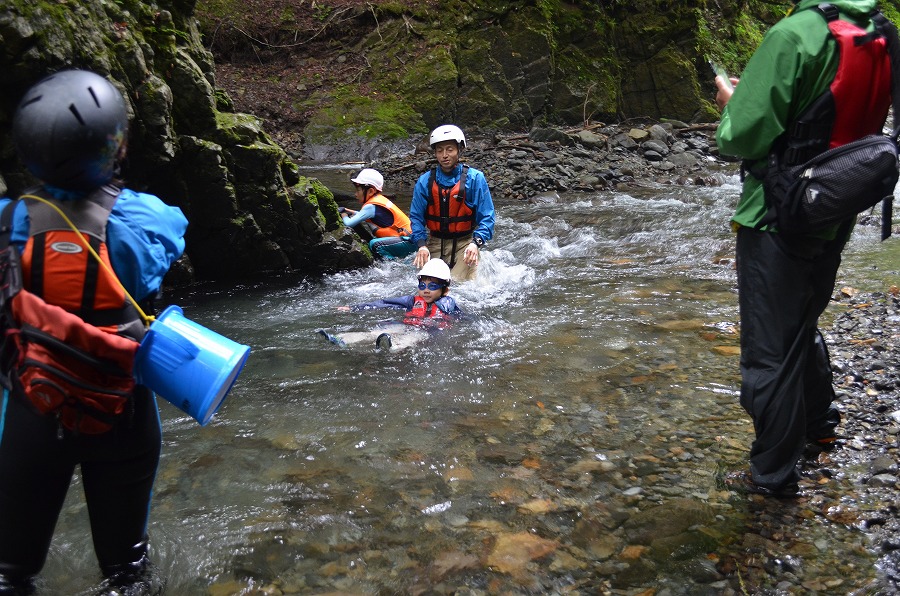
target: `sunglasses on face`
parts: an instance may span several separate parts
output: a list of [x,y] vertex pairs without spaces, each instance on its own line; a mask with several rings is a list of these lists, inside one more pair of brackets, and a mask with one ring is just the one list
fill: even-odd
[[428,282],[420,281],[418,284],[418,290],[425,290],[426,288],[431,291],[436,291],[443,288],[445,286],[439,283],[433,282]]

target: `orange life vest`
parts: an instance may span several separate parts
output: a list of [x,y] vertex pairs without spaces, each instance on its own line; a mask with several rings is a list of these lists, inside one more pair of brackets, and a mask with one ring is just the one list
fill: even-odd
[[374,234],[377,237],[390,237],[407,236],[411,234],[411,223],[409,217],[399,208],[383,195],[377,194],[365,202],[364,205],[370,204],[387,209],[393,218],[391,222],[386,225],[374,218],[367,221],[376,227]]
[[465,203],[465,189],[468,166],[463,166],[459,181],[451,188],[443,187],[436,182],[436,168],[432,169],[429,181],[429,186],[431,193],[430,199],[425,216],[425,224],[433,237],[445,239],[458,238],[471,234],[475,226],[475,212]]
[[410,325],[428,327],[436,327],[442,329],[449,327],[451,323],[451,317],[443,311],[434,303],[429,304],[420,296],[416,296],[412,307],[407,311],[403,323]]
[[29,238],[24,247],[21,257],[24,287],[50,304],[63,308],[105,331],[140,340],[145,331],[136,309],[127,303],[123,289],[116,279],[108,272],[112,270],[106,243],[106,225],[113,206],[118,196],[118,188],[105,185],[81,200],[61,202],[42,190],[33,193],[57,206],[79,230],[109,269],[101,266],[85,247],[83,242],[55,210],[43,202],[25,199],[30,221]]

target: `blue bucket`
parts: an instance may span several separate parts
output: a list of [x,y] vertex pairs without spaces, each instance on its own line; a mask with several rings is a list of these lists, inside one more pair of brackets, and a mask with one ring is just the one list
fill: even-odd
[[136,382],[146,386],[178,408],[198,421],[201,426],[206,425],[221,405],[237,378],[249,355],[250,347],[235,342],[204,327],[184,317],[181,307],[173,305],[168,307],[155,319],[141,343],[136,355],[135,372]]

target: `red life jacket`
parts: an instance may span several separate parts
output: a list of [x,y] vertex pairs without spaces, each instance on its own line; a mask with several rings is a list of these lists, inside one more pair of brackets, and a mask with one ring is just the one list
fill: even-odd
[[409,217],[391,201],[381,194],[377,194],[365,202],[364,205],[370,204],[381,207],[390,212],[393,219],[389,222],[378,221],[377,217],[372,219],[366,220],[376,227],[374,234],[377,237],[391,237],[406,236],[411,234],[411,223]]
[[837,72],[828,90],[812,102],[790,126],[782,144],[785,165],[798,165],[827,150],[878,132],[884,124],[891,102],[891,68],[886,39],[877,29],[870,33],[854,24],[840,19],[838,8],[826,3],[813,7],[827,20],[829,31],[838,46],[839,62]]
[[[83,242],[54,209],[43,202],[24,197],[30,220],[29,236],[20,262],[18,249],[8,244],[15,202],[8,205],[0,217],[0,259],[3,293],[0,298],[0,328],[3,332],[0,348],[0,382],[24,397],[38,412],[55,416],[61,425],[77,433],[98,434],[110,430],[123,414],[130,411],[135,385],[133,374],[134,359],[144,327],[135,308],[126,305],[122,288],[86,249]],[[108,266],[109,262],[105,240],[106,223],[119,192],[116,188],[104,187],[77,201],[58,201],[40,191],[33,193],[57,206],[82,234]]]
[[425,224],[433,237],[444,239],[458,238],[471,234],[475,226],[475,213],[465,202],[465,189],[468,166],[463,166],[459,181],[451,188],[443,187],[436,182],[436,168],[432,168],[429,180],[430,199],[425,216]]
[[416,296],[412,307],[406,311],[406,315],[403,322],[409,325],[428,327],[436,327],[440,329],[445,329],[449,327],[451,323],[451,317],[443,311],[434,303],[429,304],[420,296]]

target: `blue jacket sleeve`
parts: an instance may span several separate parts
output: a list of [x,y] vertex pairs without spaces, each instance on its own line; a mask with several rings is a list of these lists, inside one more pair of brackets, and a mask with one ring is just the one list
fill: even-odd
[[[28,240],[30,225],[30,218],[28,217],[26,205],[22,200],[16,206],[13,213],[12,230],[10,237],[10,243],[16,245],[21,249]],[[8,203],[13,200],[6,197],[0,200],[0,212]]]
[[[475,227],[473,231],[473,236],[477,236],[486,242],[492,239],[494,230],[495,212],[492,197],[485,176],[480,170],[469,167],[466,179],[466,204],[473,209],[475,216]],[[429,201],[430,191],[428,184],[430,177],[430,171],[421,174],[415,185],[410,210],[410,217],[412,229],[412,241],[419,246],[424,245],[428,238],[428,231],[425,225],[425,215]],[[452,186],[458,182],[462,171],[460,164],[453,173],[448,175],[438,169],[436,176],[438,183],[444,186]]]
[[419,246],[424,246],[428,239],[429,234],[425,224],[425,216],[429,200],[429,195],[428,182],[430,178],[430,171],[427,171],[420,176],[415,185],[409,213],[412,231],[411,238],[412,242]]
[[470,168],[467,174],[466,185],[466,202],[475,212],[476,225],[472,236],[477,236],[486,242],[493,238],[495,216],[495,212],[491,194],[484,175],[481,171]]
[[183,252],[185,247],[184,234],[189,223],[179,208],[168,206],[156,196],[123,189],[114,206],[107,227],[107,242],[113,267],[123,284],[136,300],[141,300],[158,291],[166,273]]
[[450,296],[444,296],[435,301],[435,303],[440,310],[450,315],[456,316],[460,316],[463,314],[461,310],[458,306],[454,298]]
[[376,309],[381,308],[387,308],[408,310],[413,306],[415,296],[413,295],[381,299],[366,303],[358,304],[351,307],[352,311]]
[[374,217],[376,213],[375,206],[371,204],[366,204],[353,216],[349,218],[345,216],[341,218],[345,226],[350,227],[356,226],[356,225]]
[[[115,203],[107,224],[107,244],[113,269],[128,292],[139,301],[158,291],[164,276],[171,266],[182,254],[185,246],[184,235],[188,222],[179,208],[168,206],[155,196],[123,189]],[[30,223],[25,202],[20,200],[14,213],[11,242],[22,248],[29,238]],[[1,209],[10,199],[2,199],[0,203]]]

